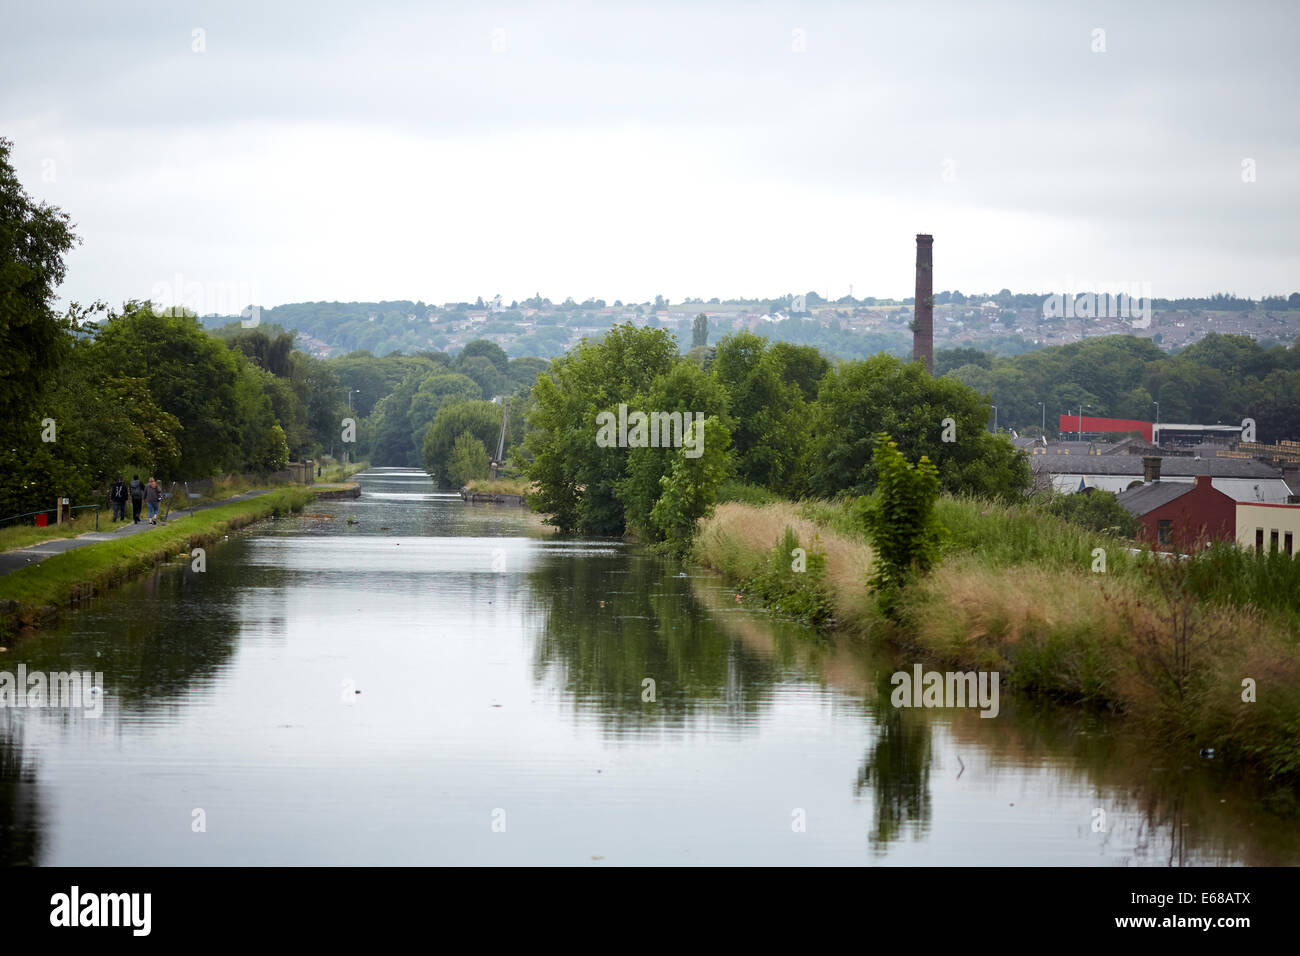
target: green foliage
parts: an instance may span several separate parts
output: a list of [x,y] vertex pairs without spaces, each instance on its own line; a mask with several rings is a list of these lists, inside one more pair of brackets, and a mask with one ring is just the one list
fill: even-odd
[[[988,404],[978,395],[955,379],[930,377],[921,363],[905,362],[881,354],[864,362],[846,363],[828,373],[822,381],[815,412],[813,462],[809,483],[812,493],[828,497],[845,492],[856,495],[867,494],[875,487],[877,478],[872,436],[882,433],[897,435],[900,452],[911,460],[925,456],[937,468],[941,488],[949,493],[1015,500],[1031,483],[1028,458],[1003,438],[987,432]],[[954,440],[944,441],[946,430]],[[944,423],[951,418],[951,431]]]
[[777,341],[770,346],[769,353],[773,366],[782,380],[797,386],[806,402],[812,402],[816,400],[821,380],[830,369],[832,364],[814,347],[809,345],[798,345],[787,342]]
[[[685,449],[674,451],[670,473],[659,479],[663,490],[650,512],[651,523],[671,550],[683,555],[689,550],[699,520],[711,513],[716,499],[716,490],[728,473],[728,449],[730,437],[727,427],[714,415],[702,421],[703,451],[699,457],[688,457]],[[701,423],[697,421],[690,426],[693,435],[698,441]]]
[[926,573],[937,559],[942,532],[934,513],[934,506],[939,494],[938,469],[923,455],[914,467],[899,450],[898,445],[885,433],[877,438],[874,455],[879,485],[875,496],[862,502],[860,515],[875,554],[870,584],[879,592],[882,608],[889,610],[896,602],[900,590],[917,575]]
[[818,547],[819,541],[816,537],[803,548],[804,554],[800,557],[801,542],[793,530],[787,526],[782,540],[771,549],[762,565],[742,583],[742,588],[758,597],[765,605],[815,626],[825,626],[835,611],[827,577],[825,552]]
[[406,416],[414,442],[422,443],[424,436],[435,419],[440,408],[445,405],[487,398],[478,384],[464,374],[435,372],[424,378],[412,396],[407,409]]
[[[715,416],[728,432],[727,395],[718,383],[693,363],[680,361],[653,381],[647,393],[635,395],[629,405],[635,409],[673,411],[684,411],[684,427],[689,427],[694,415]],[[651,540],[661,539],[662,531],[651,518],[652,510],[663,494],[663,479],[673,470],[675,460],[683,455],[683,450],[670,447],[623,449],[627,457],[627,473],[616,486],[627,529]],[[704,456],[719,455],[724,468],[728,465],[727,448],[715,449],[708,444],[716,434],[705,429]],[[689,445],[690,434],[683,433],[684,445]]]
[[1196,561],[1188,561],[1188,587],[1200,597],[1210,602],[1227,606],[1254,607],[1285,616],[1293,634],[1300,635],[1300,559],[1280,552],[1260,552],[1239,548],[1228,542],[1218,542],[1196,556]]
[[596,534],[621,534],[625,529],[625,510],[616,488],[628,475],[629,457],[627,448],[601,448],[596,444],[597,416],[648,392],[656,377],[666,372],[679,360],[671,337],[666,331],[616,324],[598,343],[583,341],[538,378],[533,391],[534,407],[529,416],[525,450],[529,458],[526,475],[539,486],[533,505],[563,531]]
[[700,348],[707,347],[708,343],[708,320],[707,315],[703,313],[699,313],[695,318],[693,322],[692,341],[691,348]]
[[13,143],[0,137],[0,406],[5,412],[0,418],[0,448],[9,449],[16,443],[31,440],[24,434],[29,415],[37,411],[33,384],[43,379],[70,350],[72,323],[53,310],[54,295],[65,274],[64,256],[78,243],[67,213],[47,204],[35,202],[23,188],[9,159]]
[[[422,450],[423,465],[442,488],[460,487],[463,481],[458,482],[453,474],[452,457],[457,440],[467,433],[479,442],[482,448],[495,447],[499,436],[504,409],[502,405],[486,401],[477,400],[455,402],[442,407],[425,435]],[[486,477],[487,469],[485,464],[481,474],[470,477]]]
[[711,371],[730,397],[730,413],[735,423],[733,433],[738,478],[787,495],[799,494],[805,483],[806,458],[811,436],[811,418],[799,386],[782,378],[782,363],[767,347],[767,339],[748,333],[726,336],[719,342]]
[[446,468],[447,477],[453,487],[463,487],[474,479],[482,479],[488,476],[490,461],[488,453],[482,442],[469,431],[464,431],[457,438],[452,448]]
[[1137,533],[1139,524],[1136,518],[1117,501],[1117,496],[1113,493],[1096,489],[1090,489],[1079,493],[1053,495],[1045,509],[1051,514],[1093,531],[1132,539]]
[[785,500],[780,496],[760,486],[736,480],[730,480],[722,483],[719,487],[717,493],[717,499],[718,503],[731,502],[737,502],[757,506],[776,503]]
[[268,423],[263,420],[249,426],[242,414],[257,413],[262,420],[263,407],[252,400],[241,372],[241,363],[220,341],[207,334],[190,314],[156,314],[149,305],[130,301],[120,315],[113,315],[100,327],[96,341],[96,358],[119,375],[143,379],[157,403],[180,421],[181,470],[186,476],[201,477],[224,471],[238,471],[245,459],[260,457]]

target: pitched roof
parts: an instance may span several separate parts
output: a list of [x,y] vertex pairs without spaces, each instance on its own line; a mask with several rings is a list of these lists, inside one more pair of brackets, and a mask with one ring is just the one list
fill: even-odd
[[[1143,457],[1135,455],[1056,455],[1050,453],[1030,456],[1031,468],[1057,474],[1133,475],[1140,476],[1144,475]],[[1164,457],[1161,466],[1161,475],[1168,477],[1189,477],[1197,475],[1244,478],[1281,479],[1279,470],[1259,461],[1238,459],[1216,458],[1199,459],[1182,457]]]
[[1117,502],[1135,516],[1142,516],[1194,490],[1196,486],[1194,483],[1174,482],[1157,482],[1145,483],[1139,487],[1125,490],[1117,495]]

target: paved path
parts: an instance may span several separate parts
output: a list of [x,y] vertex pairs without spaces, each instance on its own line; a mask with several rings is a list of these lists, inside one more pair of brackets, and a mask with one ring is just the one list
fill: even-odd
[[[114,524],[111,520],[101,520],[101,530],[69,538],[54,538],[29,547],[0,553],[0,577],[60,553],[100,542],[115,540],[122,537],[142,533],[156,527],[148,523],[147,518],[142,517],[138,524],[127,521]],[[269,493],[270,489],[252,491],[195,506],[194,511],[245,500]],[[186,509],[173,512],[170,520],[177,520],[190,512]],[[141,514],[147,514],[147,508]]]

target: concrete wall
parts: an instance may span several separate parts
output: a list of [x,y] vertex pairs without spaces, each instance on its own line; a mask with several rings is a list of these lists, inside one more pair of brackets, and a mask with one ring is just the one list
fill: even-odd
[[[1300,505],[1281,505],[1241,502],[1236,505],[1236,541],[1241,548],[1255,549],[1262,532],[1262,542],[1265,550],[1277,549],[1295,555],[1300,554]],[[1273,544],[1273,532],[1277,533],[1276,545]],[[1291,535],[1288,549],[1287,534]]]

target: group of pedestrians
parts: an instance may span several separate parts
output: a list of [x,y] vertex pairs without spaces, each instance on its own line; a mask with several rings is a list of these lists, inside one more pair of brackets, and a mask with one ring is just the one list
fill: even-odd
[[131,503],[132,523],[138,523],[141,519],[142,506],[147,505],[149,524],[156,524],[160,505],[163,495],[161,486],[152,475],[147,483],[141,482],[137,473],[128,484],[120,475],[111,487],[109,497],[113,511],[113,521],[126,520],[126,506],[128,499]]

